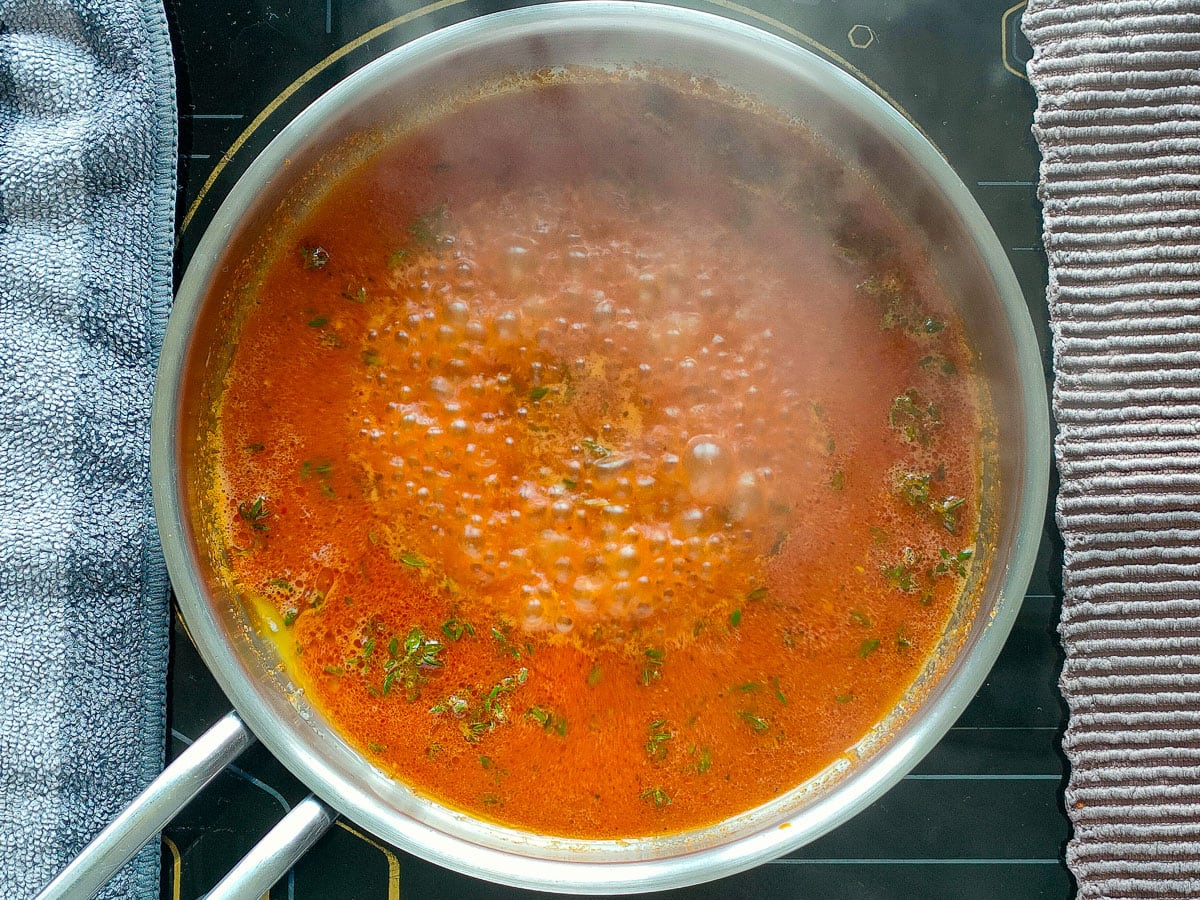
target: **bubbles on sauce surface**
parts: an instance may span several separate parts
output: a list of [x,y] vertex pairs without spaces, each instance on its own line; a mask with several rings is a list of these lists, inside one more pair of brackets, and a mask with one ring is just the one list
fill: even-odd
[[[721,273],[727,235],[721,224],[695,225],[685,234],[655,222],[629,227],[619,240],[604,223],[625,217],[629,199],[608,193],[609,206],[581,208],[582,194],[568,189],[559,194],[509,199],[499,208],[482,200],[453,217],[456,251],[472,261],[470,268],[447,268],[420,254],[391,271],[389,291],[379,293],[367,329],[396,338],[371,344],[378,363],[365,372],[362,467],[392,481],[370,507],[390,542],[434,558],[472,603],[532,631],[586,638],[592,625],[652,620],[663,633],[679,639],[707,612],[725,613],[763,579],[763,561],[798,496],[815,484],[804,472],[824,471],[819,449],[795,430],[803,403],[791,387],[799,378],[797,359],[770,340],[770,322],[784,299],[768,277],[748,293]],[[543,205],[565,209],[569,228],[550,229]],[[539,291],[513,290],[513,278],[557,289],[553,300]],[[799,476],[772,482],[765,473],[783,470]]]
[[[322,691],[333,721],[385,768],[463,809],[530,825],[540,833],[602,837],[694,826],[776,796],[869,729],[933,644],[957,588],[930,566],[952,568],[960,537],[891,489],[893,467],[919,468],[911,495],[927,488],[938,503],[972,489],[971,410],[933,451],[890,433],[888,404],[914,385],[926,400],[970,406],[965,387],[943,387],[919,356],[942,372],[964,358],[958,338],[929,331],[919,290],[894,307],[893,282],[869,243],[806,232],[828,193],[824,179],[789,181],[776,193],[757,181],[688,178],[690,145],[644,157],[671,165],[631,176],[624,157],[669,145],[658,108],[634,104],[619,128],[588,126],[595,157],[619,162],[586,174],[547,174],[564,156],[520,173],[490,145],[468,166],[425,169],[429,147],[455,148],[442,126],[333,189],[304,227],[329,250],[320,269],[270,263],[260,302],[240,334],[221,435],[232,571],[279,614],[277,641]],[[428,666],[423,695],[387,688],[416,628],[444,648],[444,666]],[[468,719],[434,710],[468,697],[501,699],[507,718],[481,738]],[[678,732],[669,766],[647,756],[645,724],[664,719]],[[487,139],[523,120],[516,104],[485,114]],[[545,804],[543,783],[559,763],[563,803]],[[760,131],[733,128],[722,144],[756,145]],[[266,446],[274,468],[246,456],[239,440]],[[789,131],[779,146],[789,160],[807,140]],[[647,783],[676,799],[647,810]],[[644,127],[641,150],[612,138]],[[871,218],[873,200],[851,191],[854,208]],[[911,579],[938,579],[929,596],[908,588]],[[837,232],[873,226],[830,219]],[[241,506],[266,494],[269,512]],[[557,813],[580,808],[586,826]],[[563,731],[547,730],[551,706]],[[386,185],[387,166],[406,187]],[[696,127],[715,124],[705,107]],[[928,312],[945,305],[935,290]]]

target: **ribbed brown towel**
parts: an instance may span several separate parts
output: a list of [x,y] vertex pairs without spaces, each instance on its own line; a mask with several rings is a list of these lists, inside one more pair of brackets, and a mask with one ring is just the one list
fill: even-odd
[[1200,898],[1200,0],[1069,3],[1032,0],[1023,23],[1036,55],[1027,70],[1039,97],[1034,129],[1043,154],[1041,187],[1055,357],[1054,409],[1058,423],[1059,521],[1065,545],[1064,602],[1060,630],[1066,656],[1061,685],[1071,713],[1064,746],[1072,768],[1064,801],[1075,828],[1066,854],[1083,898]]

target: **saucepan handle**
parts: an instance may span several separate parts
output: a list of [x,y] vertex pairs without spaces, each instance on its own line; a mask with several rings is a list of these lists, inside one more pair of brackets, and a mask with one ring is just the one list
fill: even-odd
[[328,829],[336,818],[336,812],[311,794],[298,804],[205,896],[204,900],[257,900],[266,894]]
[[256,739],[235,712],[230,712],[200,737],[158,776],[116,819],[103,829],[65,869],[37,896],[36,900],[90,900],[135,853],[152,838],[198,793]]

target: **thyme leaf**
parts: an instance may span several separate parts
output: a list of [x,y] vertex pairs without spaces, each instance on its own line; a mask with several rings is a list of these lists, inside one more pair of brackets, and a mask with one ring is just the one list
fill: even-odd
[[252,501],[246,501],[238,504],[238,511],[241,518],[248,523],[252,530],[262,532],[268,531],[269,527],[265,521],[271,515],[266,506],[266,498],[260,495]]
[[770,726],[766,720],[746,710],[739,710],[737,716],[750,726],[755,733],[760,734],[764,733],[769,730]]
[[671,797],[660,787],[649,788],[642,792],[640,798],[649,802],[656,808],[662,808],[671,804]]
[[932,402],[927,402],[919,392],[914,389],[909,389],[893,400],[889,413],[889,423],[892,428],[900,433],[906,442],[918,444],[923,447],[928,447],[932,441],[934,429],[941,425],[940,412]]
[[646,754],[653,762],[662,762],[666,757],[668,750],[668,742],[674,739],[675,735],[664,719],[657,719],[650,723],[648,730],[648,737],[645,747]]
[[659,648],[647,648],[644,652],[643,665],[640,680],[643,685],[647,686],[652,682],[660,679],[662,675],[662,669],[664,658],[664,651]]

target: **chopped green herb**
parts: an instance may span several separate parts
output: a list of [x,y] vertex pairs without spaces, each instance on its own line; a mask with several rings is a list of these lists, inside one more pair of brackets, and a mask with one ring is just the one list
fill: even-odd
[[381,357],[377,351],[371,348],[369,348],[362,351],[361,357],[365,365],[372,367],[380,365],[381,361]]
[[443,749],[440,743],[434,742],[428,746],[426,752],[427,758],[432,759],[434,758],[443,751]]
[[753,589],[746,594],[746,600],[752,602],[764,599],[767,595],[768,591],[765,586],[760,586]]
[[703,774],[711,768],[712,763],[711,752],[706,746],[699,748],[695,748],[693,752],[698,756],[695,765],[695,771],[699,774]]
[[901,472],[897,479],[896,490],[901,498],[914,507],[924,506],[929,503],[930,493],[930,482],[932,477],[929,473],[907,472]]
[[448,713],[456,717],[460,717],[466,713],[470,707],[470,703],[469,699],[459,697],[456,695],[450,695],[443,701],[430,708],[430,712],[436,714],[443,714]]
[[771,682],[775,697],[781,705],[787,705],[787,699],[781,688],[778,676],[772,676]]
[[865,659],[878,649],[880,645],[880,639],[875,638],[863,640],[858,649],[858,656]]
[[917,559],[915,553],[910,546],[902,549],[901,559],[896,563],[890,566],[882,566],[882,572],[888,582],[901,591],[908,593],[917,590],[917,575],[916,571]]
[[754,732],[759,734],[764,733],[769,730],[770,726],[766,720],[746,710],[742,710],[738,712],[738,716],[752,728]]
[[567,478],[563,478],[560,483],[569,490],[575,490],[577,486],[577,482],[571,479]]
[[514,658],[520,659],[520,649],[510,642],[506,632],[496,627],[492,627],[490,630],[491,635],[497,642],[501,651]]
[[338,676],[343,675],[345,671],[343,667],[338,666],[326,665],[322,668],[326,674]]
[[647,648],[644,653],[643,665],[640,680],[643,685],[647,686],[653,681],[660,679],[664,656],[664,650],[657,648]]
[[892,272],[885,275],[874,275],[857,286],[860,292],[878,299],[884,307],[880,325],[883,330],[903,329],[914,335],[938,333],[946,327],[944,322],[924,312],[912,295],[915,291],[901,272]]
[[475,628],[468,622],[452,617],[441,625],[441,632],[449,639],[455,641],[460,641],[464,636],[475,637]]
[[292,607],[286,610],[283,616],[283,622],[284,626],[289,627],[294,624],[299,615],[299,609]]
[[355,289],[348,288],[340,295],[347,300],[356,303],[365,303],[367,299],[367,294],[365,286],[360,286]]
[[314,461],[307,460],[302,463],[300,473],[302,479],[309,480],[315,477],[319,479],[319,488],[323,496],[332,498],[336,495],[330,483],[330,478],[332,470],[332,462],[327,459]]
[[495,722],[479,721],[469,721],[460,724],[460,730],[465,740],[469,743],[478,743],[488,733],[495,728]]
[[649,788],[642,792],[640,798],[646,800],[651,803],[657,808],[662,808],[671,804],[671,797],[659,786],[654,788]]
[[406,260],[409,252],[405,249],[399,249],[389,254],[387,261],[388,268],[396,268],[402,265]]
[[903,625],[897,629],[896,636],[897,651],[904,652],[913,647],[912,642],[908,639]]
[[581,446],[592,455],[598,458],[603,458],[611,455],[611,450],[598,442],[590,438],[584,438],[580,440]]
[[872,540],[873,546],[880,546],[886,543],[889,539],[889,535],[887,531],[877,526],[870,526],[869,530]]
[[732,611],[729,617],[730,626],[736,628],[740,626],[742,619],[742,610],[739,608]]
[[263,521],[269,517],[270,513],[266,507],[266,502],[264,496],[259,496],[255,500],[239,503],[238,510],[240,517],[249,524],[253,530],[263,532],[269,530],[269,526]]
[[426,568],[428,565],[427,561],[417,553],[410,551],[405,551],[400,556],[400,561],[405,565],[416,568]]
[[940,575],[954,574],[960,577],[965,577],[967,573],[967,564],[973,556],[973,549],[967,548],[955,553],[939,548],[939,559],[934,568],[934,575]]
[[324,268],[329,262],[329,252],[320,246],[302,246],[300,252],[302,261],[306,269],[318,270]]
[[330,474],[332,470],[332,462],[327,459],[314,461],[310,460],[304,461],[301,466],[301,477],[307,479],[315,475],[320,476],[326,476]]
[[307,321],[307,327],[317,328],[321,328],[328,324],[329,320],[326,316],[317,316]]
[[602,670],[599,664],[595,664],[589,673],[586,680],[589,687],[594,687],[601,682],[603,675]]
[[759,691],[762,687],[761,683],[750,681],[735,686],[734,690],[744,693],[753,693]]
[[965,502],[965,498],[951,495],[941,500],[929,504],[930,511],[937,517],[940,523],[946,531],[952,534],[956,534],[959,526],[960,509]]
[[852,702],[855,698],[855,696],[852,692],[839,695],[835,696],[835,702],[842,703]]
[[914,389],[910,389],[894,399],[889,412],[889,423],[893,429],[898,430],[906,441],[928,447],[931,443],[933,430],[941,424],[940,412],[932,402],[927,403],[919,392]]
[[957,367],[952,361],[943,356],[936,354],[931,354],[921,358],[919,362],[920,366],[928,371],[938,372],[943,375],[949,376],[957,374]]
[[530,389],[529,394],[529,399],[534,402],[539,401],[545,397],[550,392],[550,388],[546,386],[537,386]]
[[660,762],[665,759],[668,751],[668,742],[674,739],[675,735],[664,719],[659,719],[650,723],[648,730],[648,737],[645,747],[646,754],[655,762]]
[[521,668],[515,675],[507,676],[494,685],[482,701],[482,708],[484,712],[498,722],[507,721],[506,708],[502,705],[501,697],[513,691],[527,681],[528,673],[527,668]]
[[845,485],[845,478],[844,471],[840,468],[834,470],[829,483],[831,488],[836,491],[840,491],[844,489]]
[[273,578],[268,583],[270,586],[278,589],[290,594],[295,592],[295,586],[288,580],[281,578]]
[[[387,695],[398,681],[405,689],[407,699],[411,702],[419,697],[421,688],[427,680],[426,671],[431,668],[438,668],[444,665],[439,655],[445,647],[439,640],[426,637],[420,627],[413,627],[405,637],[402,644],[394,635],[388,643],[388,658],[383,664],[384,677],[382,685],[382,695]],[[364,646],[364,657],[370,655]]]
[[386,748],[383,744],[372,742],[367,745],[370,751],[377,754],[381,754],[385,752]]
[[254,454],[262,452],[265,448],[265,445],[261,443],[250,443],[245,445],[245,450],[250,453]]
[[860,611],[856,610],[849,610],[849,618],[856,624],[865,627],[870,627],[871,623],[869,617]]
[[562,716],[542,707],[535,706],[526,711],[526,717],[538,724],[546,731],[555,733],[561,736],[565,736],[567,732],[567,720]]

